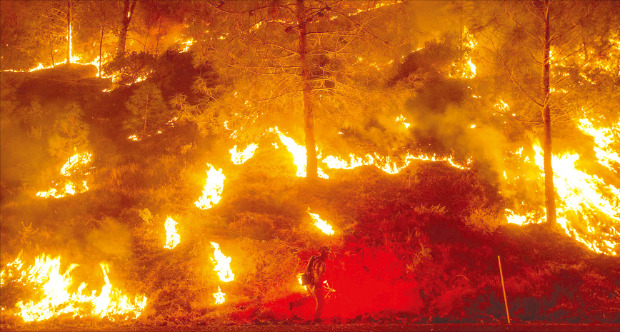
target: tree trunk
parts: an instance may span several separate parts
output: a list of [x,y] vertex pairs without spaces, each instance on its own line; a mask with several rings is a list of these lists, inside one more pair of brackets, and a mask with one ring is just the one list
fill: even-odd
[[302,84],[303,98],[304,118],[305,140],[307,158],[306,177],[309,179],[315,179],[318,177],[317,170],[316,144],[314,134],[314,120],[310,81],[309,65],[307,58],[307,25],[305,4],[303,0],[297,0],[297,16],[299,23],[299,50],[302,73]]
[[147,123],[148,112],[149,104],[149,94],[147,94],[146,97],[145,111],[144,120],[143,135],[147,134],[146,133]]
[[102,42],[104,34],[104,25],[101,26],[100,43],[99,53],[98,70],[98,77],[102,78]]
[[146,53],[147,51],[148,40],[150,33],[149,29],[147,27],[146,32],[146,33],[144,45],[143,52]]
[[119,34],[118,40],[116,57],[120,57],[124,56],[128,28],[134,11],[137,0],[124,0],[124,5],[123,16],[121,22],[121,28]]
[[542,113],[544,128],[544,141],[543,145],[544,163],[545,191],[545,199],[547,223],[551,225],[556,224],[556,216],[555,193],[553,178],[552,161],[552,146],[551,123],[551,118],[549,105],[550,89],[550,32],[549,15],[550,5],[549,0],[545,0],[543,9],[545,14],[544,21],[544,53],[542,82],[543,90],[543,104]]
[[158,46],[161,35],[160,36],[161,26],[161,20],[162,19],[158,18],[159,23],[158,26],[158,31],[156,37],[155,54],[156,55],[158,55]]
[[71,63],[72,47],[72,28],[71,24],[72,8],[72,1],[68,0],[67,22],[67,58],[66,63],[69,64]]

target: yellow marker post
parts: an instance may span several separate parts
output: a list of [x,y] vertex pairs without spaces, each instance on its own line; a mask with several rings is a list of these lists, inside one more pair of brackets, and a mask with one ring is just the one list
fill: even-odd
[[510,324],[510,319],[508,307],[507,302],[506,294],[505,289],[503,276],[502,272],[500,256],[498,254],[498,261],[500,273],[500,275],[502,286],[503,293],[505,304],[506,311],[508,324]]

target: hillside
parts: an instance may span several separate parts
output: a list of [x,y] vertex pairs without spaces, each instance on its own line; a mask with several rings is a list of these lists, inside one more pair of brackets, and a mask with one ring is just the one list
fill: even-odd
[[[89,291],[102,289],[104,282],[98,263],[107,262],[110,283],[130,297],[140,294],[146,296],[146,305],[138,318],[111,326],[197,326],[201,324],[302,323],[312,318],[314,303],[289,311],[288,303],[306,295],[296,276],[322,245],[330,247],[326,271],[329,289],[324,311],[325,323],[504,323],[506,316],[498,263],[500,256],[511,321],[519,323],[620,323],[620,258],[596,253],[566,235],[562,227],[537,224],[522,226],[506,223],[504,209],[510,207],[484,169],[474,164],[462,170],[445,161],[413,160],[393,175],[368,165],[350,169],[325,169],[329,178],[312,181],[296,175],[295,160],[276,132],[264,133],[253,156],[238,166],[231,159],[232,140],[227,134],[213,130],[205,136],[195,124],[170,110],[174,118],[156,119],[161,124],[133,141],[131,98],[155,86],[163,103],[169,105],[181,93],[196,103],[190,84],[195,78],[214,79],[209,68],[193,68],[190,56],[172,52],[146,80],[125,85],[94,77],[94,66],[62,66],[33,73],[2,73],[2,101],[0,262],[3,268],[1,329],[38,329],[74,321],[71,313],[61,314],[46,323],[24,323],[18,315],[20,302],[42,297],[20,282],[15,265],[7,265],[19,256],[29,266],[37,255],[61,256],[60,274],[66,273],[70,264],[80,264],[71,273],[75,283],[67,289],[75,291],[79,282],[87,282]],[[220,199],[209,209],[199,209],[195,203],[214,173],[207,173],[211,166],[225,176]],[[228,258],[235,279],[225,283],[213,270],[214,241]],[[166,218],[175,219],[179,244],[166,249]],[[67,176],[59,172],[71,154],[90,153]],[[327,235],[314,226],[310,211],[332,225],[335,235]],[[75,325],[82,328],[98,319],[84,315]],[[225,304],[213,304],[217,290],[226,294]],[[37,193],[55,187],[51,198]],[[169,68],[182,68],[184,73],[172,72]]]

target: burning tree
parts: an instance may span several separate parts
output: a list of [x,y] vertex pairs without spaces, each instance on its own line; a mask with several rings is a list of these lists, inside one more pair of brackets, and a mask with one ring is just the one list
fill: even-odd
[[[482,42],[485,58],[497,59],[491,70],[483,73],[484,79],[497,83],[484,87],[478,86],[474,92],[481,99],[480,106],[492,110],[491,121],[506,132],[506,169],[502,181],[507,196],[512,199],[517,209],[523,212],[520,217],[529,222],[541,222],[539,208],[525,207],[533,202],[538,206],[543,196],[547,223],[561,226],[567,234],[597,251],[611,253],[615,251],[609,241],[616,236],[615,227],[597,230],[599,222],[588,216],[594,203],[588,207],[590,200],[607,202],[604,209],[594,208],[599,219],[618,218],[617,207],[614,201],[615,182],[608,177],[609,188],[599,187],[597,178],[602,175],[595,164],[576,162],[579,157],[591,155],[596,146],[588,140],[577,140],[573,137],[584,137],[583,121],[584,117],[609,119],[598,122],[604,128],[618,120],[616,116],[609,117],[608,94],[588,93],[592,89],[604,91],[617,74],[610,62],[583,55],[595,53],[594,49],[604,53],[617,52],[609,41],[614,39],[616,32],[606,29],[607,22],[614,22],[613,18],[605,19],[599,24],[591,24],[594,17],[604,17],[609,8],[594,8],[586,3],[576,3],[570,8],[544,2],[525,4],[508,2],[496,8],[488,7],[489,12],[506,16],[505,25],[500,25],[492,18],[477,27]],[[497,97],[486,100],[484,96],[488,88]],[[573,205],[570,197],[580,197],[581,207]],[[541,53],[525,52],[519,45],[525,45]],[[554,131],[554,153],[550,149],[552,127]],[[581,174],[578,178],[589,179],[579,185],[575,174]],[[537,189],[541,183],[545,183],[541,192]],[[516,215],[508,211],[509,220]],[[552,161],[559,164],[551,168]],[[588,44],[578,41],[591,40]],[[507,86],[501,82],[511,82]],[[538,143],[540,136],[543,144]]]
[[[220,75],[218,86],[211,86],[202,81],[197,81],[196,86],[205,96],[204,103],[206,108],[203,114],[194,115],[193,119],[201,126],[210,125],[212,116],[217,115],[221,124],[225,123],[233,138],[253,143],[275,124],[294,134],[302,117],[305,138],[307,178],[317,178],[316,136],[336,138],[339,131],[348,126],[348,117],[354,114],[367,114],[375,112],[371,103],[380,95],[372,86],[380,71],[390,60],[389,55],[398,52],[385,41],[394,39],[369,23],[380,17],[385,19],[402,5],[395,3],[378,4],[373,2],[344,3],[298,2],[226,3],[222,6],[210,5],[201,9],[213,15],[225,16],[229,19],[205,23],[206,34],[193,36],[197,41],[196,61],[213,64]],[[258,77],[260,84],[255,84]]]
[[[512,316],[525,321],[617,321],[620,296],[617,291],[620,210],[618,92],[619,46],[617,3],[543,2],[280,1],[164,2],[126,0],[113,3],[71,1],[73,54],[84,59],[56,68],[36,64],[48,56],[49,44],[26,51],[31,42],[10,35],[33,37],[34,22],[18,20],[51,5],[29,2],[23,7],[2,3],[2,56],[1,107],[0,241],[2,245],[0,279],[0,328],[46,328],[60,321],[99,325],[126,319],[118,328],[200,328],[207,322],[297,322],[313,309],[293,311],[287,304],[307,294],[296,280],[318,248],[328,246],[325,317],[329,321],[438,322],[502,321],[505,313],[495,267],[500,254]],[[545,220],[545,179],[552,176],[558,228],[535,225]],[[544,141],[553,128],[553,155]],[[95,73],[92,65],[105,66],[114,72]],[[21,249],[36,260],[15,258]],[[309,183],[303,177],[324,179]]]

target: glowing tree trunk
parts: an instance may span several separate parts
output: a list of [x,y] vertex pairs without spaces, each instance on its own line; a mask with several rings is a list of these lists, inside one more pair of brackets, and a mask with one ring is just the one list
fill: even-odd
[[130,0],[124,0],[124,7],[122,19],[121,23],[121,27],[118,40],[116,57],[120,57],[124,56],[128,28],[137,2],[137,0],[133,0],[130,5]]
[[317,179],[317,167],[316,144],[314,134],[314,118],[312,104],[312,91],[310,83],[310,79],[309,66],[307,58],[307,22],[305,5],[303,0],[297,0],[297,17],[299,24],[299,51],[302,73],[302,86],[303,96],[304,118],[305,140],[307,160],[306,175],[307,179]]
[[555,190],[554,188],[552,164],[552,147],[551,124],[551,118],[549,105],[550,89],[550,37],[549,14],[550,5],[549,0],[545,0],[543,8],[544,14],[544,51],[542,83],[543,89],[543,102],[542,113],[544,129],[544,141],[543,145],[544,159],[545,195],[546,212],[547,222],[550,224],[555,224],[556,220]]

